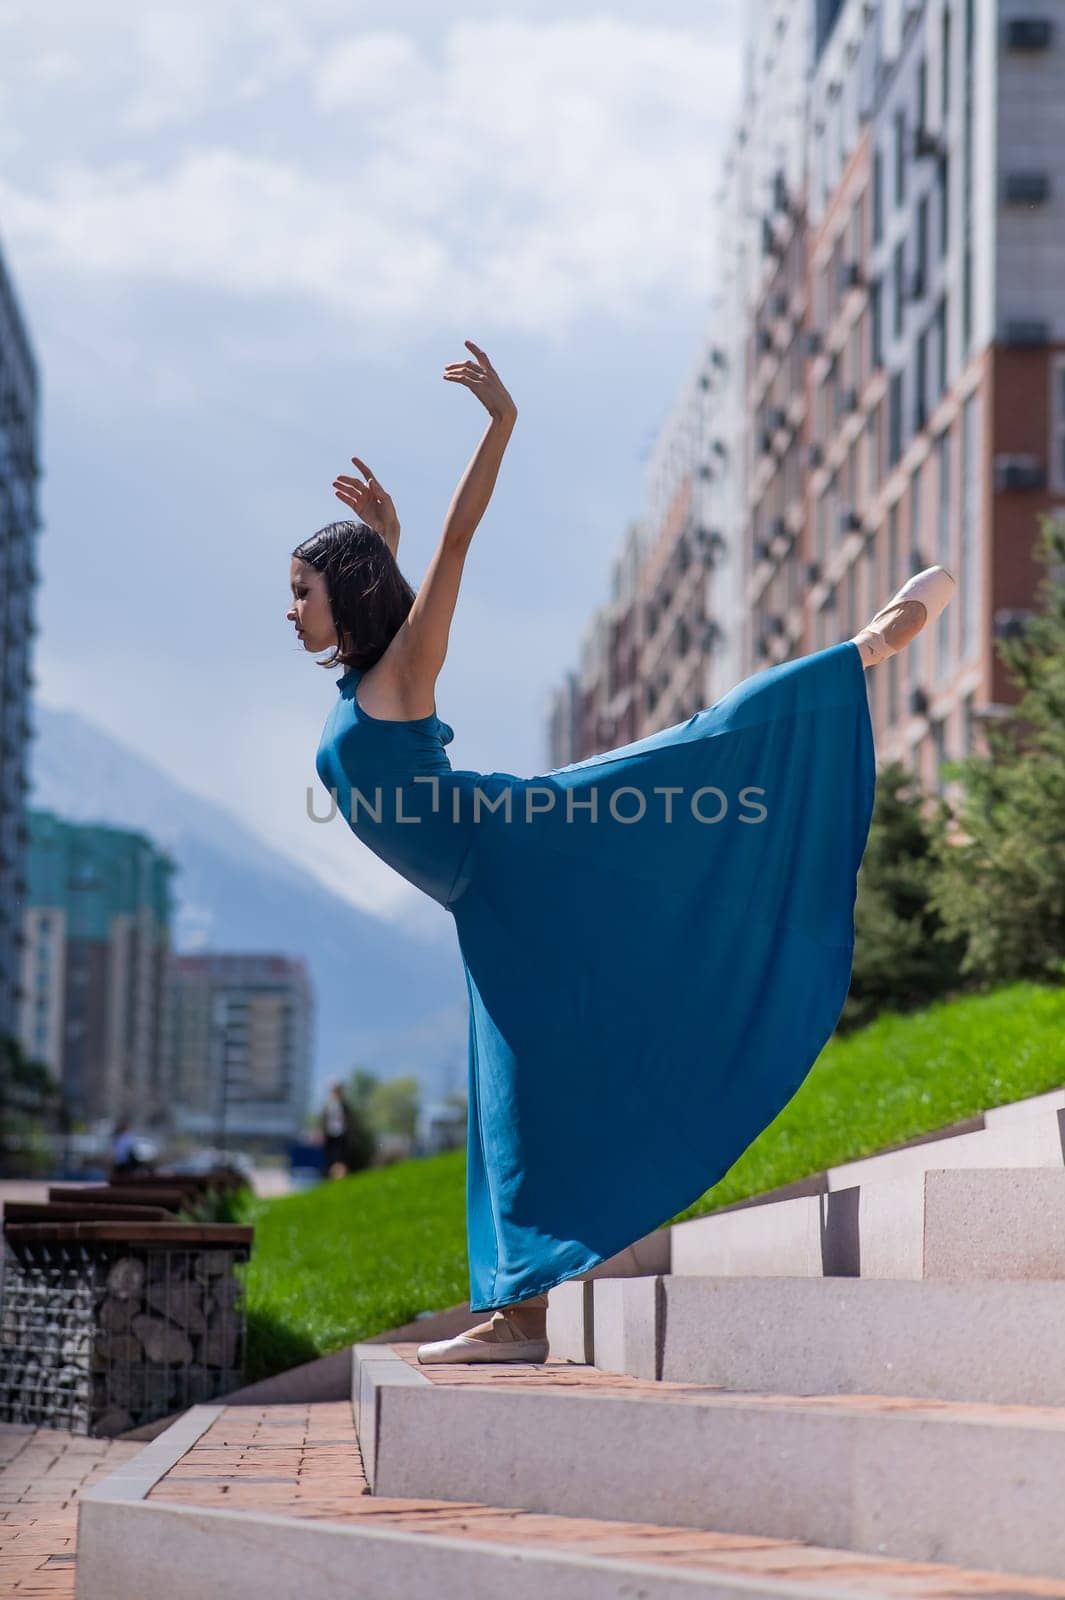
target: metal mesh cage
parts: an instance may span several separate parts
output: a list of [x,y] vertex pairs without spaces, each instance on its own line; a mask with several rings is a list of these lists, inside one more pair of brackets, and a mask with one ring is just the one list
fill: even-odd
[[5,1264],[0,1322],[0,1420],[68,1428],[72,1432],[109,1436],[229,1392],[243,1383],[246,1345],[246,1310],[241,1267],[250,1256],[247,1244],[100,1241],[11,1243],[5,1239]]

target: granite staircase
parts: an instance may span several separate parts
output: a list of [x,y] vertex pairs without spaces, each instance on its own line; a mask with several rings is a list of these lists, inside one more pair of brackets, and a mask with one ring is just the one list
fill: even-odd
[[548,1363],[418,1367],[413,1343],[354,1347],[351,1407],[195,1407],[80,1502],[77,1593],[81,1600],[144,1595],[165,1583],[168,1599],[343,1596],[605,1600],[609,1597],[923,1597],[1065,1595],[1065,1135],[1065,1091],[1054,1091],[690,1222],[659,1230],[587,1276],[550,1291]]

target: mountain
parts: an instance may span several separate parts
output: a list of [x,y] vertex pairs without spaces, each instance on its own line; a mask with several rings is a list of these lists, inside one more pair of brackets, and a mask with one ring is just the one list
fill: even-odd
[[358,908],[306,874],[222,806],[191,793],[149,761],[77,713],[35,705],[37,736],[31,748],[31,809],[48,809],[69,821],[101,823],[142,830],[175,861],[173,947],[179,953],[203,951],[270,952],[305,958],[315,993],[314,1084],[319,1101],[330,1079],[359,1064],[386,1077],[413,1071],[421,1078],[427,1099],[465,1087],[468,1003],[460,953],[446,912],[433,939],[427,918],[412,917],[404,928]]

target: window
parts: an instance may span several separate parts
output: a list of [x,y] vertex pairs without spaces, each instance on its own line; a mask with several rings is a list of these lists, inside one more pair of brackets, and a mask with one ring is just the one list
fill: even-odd
[[976,744],[975,735],[976,720],[975,715],[975,691],[970,690],[963,700],[963,755],[967,757],[974,753]]
[[942,794],[945,788],[945,784],[942,774],[942,766],[946,759],[945,719],[939,718],[932,722],[935,772],[935,787],[937,792]]
[[929,215],[929,198],[927,194],[921,197],[917,210],[916,229],[915,294],[919,288],[921,297],[926,291],[928,277]]
[[[909,573],[914,573],[933,563],[926,561],[921,547],[922,533],[922,469],[920,463],[915,469],[910,486],[910,542]],[[905,656],[909,666],[909,682],[911,689],[919,684],[922,676],[925,644],[925,636],[922,631],[906,649]]]
[[928,69],[927,56],[923,56],[918,66],[917,91],[917,126],[919,130],[926,128],[928,120],[927,114],[928,86]]
[[890,381],[889,396],[889,451],[888,460],[889,468],[893,468],[901,458],[902,450],[902,425],[903,375],[901,371],[893,374]]
[[[940,435],[937,446],[938,480],[937,563],[954,570],[951,554],[951,436],[949,430]],[[942,677],[947,670],[950,615],[949,607],[937,620],[935,635],[935,670],[937,678]]]
[[870,497],[875,496],[879,488],[881,473],[881,445],[880,434],[882,414],[882,402],[880,402],[870,414],[868,422],[867,455],[867,472],[868,492]]
[[869,298],[870,337],[870,359],[871,369],[874,373],[883,366],[884,357],[883,348],[883,290],[882,279],[877,278],[870,287]]
[[1059,357],[1052,363],[1051,374],[1052,388],[1050,414],[1051,418],[1051,437],[1050,444],[1051,478],[1053,493],[1065,493],[1065,357]]
[[901,337],[903,329],[905,294],[905,241],[901,240],[895,245],[893,261],[893,289],[894,293],[893,334],[895,338]]
[[941,26],[940,67],[941,77],[940,90],[942,123],[946,123],[950,112],[951,78],[952,18],[949,6],[945,6],[942,15]]
[[926,426],[928,413],[927,394],[928,334],[927,329],[922,331],[916,343],[915,359],[914,425],[915,431],[920,432]]
[[853,562],[847,569],[846,579],[845,624],[846,636],[850,637],[857,631],[858,625],[856,620],[855,567]]
[[[901,574],[899,568],[899,504],[897,500],[890,507],[888,525],[888,568],[885,589],[888,595],[893,594],[901,584]],[[890,726],[898,721],[898,689],[899,685],[898,656],[889,657],[888,698],[887,718]]]
[[906,188],[906,154],[905,147],[906,125],[906,116],[903,108],[895,112],[894,123],[894,196],[896,208],[905,202]]
[[935,315],[937,363],[937,400],[941,398],[947,390],[949,377],[949,359],[948,302],[945,293],[938,302]]
[[973,239],[974,217],[974,131],[975,89],[974,66],[975,34],[975,0],[965,0],[964,89],[962,211],[962,349],[966,358],[970,351],[974,329],[974,248]]
[[884,194],[883,153],[879,146],[874,150],[873,163],[873,191],[872,240],[874,247],[882,241],[884,230]]
[[858,499],[858,452],[857,441],[853,440],[848,451],[846,466],[846,492],[848,509],[856,509]]
[[949,154],[945,151],[939,158],[937,166],[937,199],[939,218],[939,259],[944,259],[948,253],[950,233],[950,169]]
[[969,654],[976,636],[977,562],[978,520],[981,502],[980,487],[981,462],[979,429],[980,425],[980,392],[974,392],[965,403],[962,420],[961,547],[959,554],[958,577],[962,588],[959,647],[962,660]]

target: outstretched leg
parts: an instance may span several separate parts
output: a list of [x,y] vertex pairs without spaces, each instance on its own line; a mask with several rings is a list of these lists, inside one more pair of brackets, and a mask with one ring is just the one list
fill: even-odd
[[925,626],[942,612],[954,593],[956,583],[948,570],[934,565],[909,578],[896,594],[852,640],[859,648],[863,666],[867,668],[886,660],[910,643]]

